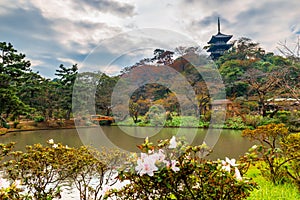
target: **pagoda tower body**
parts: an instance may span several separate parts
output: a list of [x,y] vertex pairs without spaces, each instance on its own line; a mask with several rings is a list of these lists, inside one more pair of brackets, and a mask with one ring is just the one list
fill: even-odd
[[227,44],[227,43],[232,37],[232,35],[230,35],[222,34],[220,30],[220,20],[218,17],[218,33],[215,35],[213,35],[208,43],[210,45],[207,51],[211,53],[210,55],[213,60],[217,60],[218,58],[224,54],[224,52],[232,47],[232,44]]

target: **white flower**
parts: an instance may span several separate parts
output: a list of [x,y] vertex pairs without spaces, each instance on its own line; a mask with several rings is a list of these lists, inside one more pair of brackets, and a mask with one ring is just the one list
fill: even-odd
[[54,145],[51,147],[56,148],[58,147],[58,144],[52,144]]
[[4,179],[0,178],[0,190],[1,188],[5,188],[9,187],[10,183],[9,185],[9,182]]
[[141,158],[142,160],[148,157],[148,154],[144,153],[141,153]]
[[232,167],[236,167],[237,166],[236,161],[233,157],[233,159],[229,159],[227,156],[225,159],[225,161],[231,165]]
[[155,153],[149,156],[152,156],[154,160],[161,162],[164,162],[165,158],[165,155],[163,150],[161,149],[159,149],[158,153]]
[[54,140],[53,139],[49,139],[48,142],[50,144],[54,144]]
[[148,150],[148,154],[150,154],[154,153],[154,150]]
[[223,166],[222,165],[222,170],[224,170],[228,172],[230,172],[231,168],[231,167],[235,167],[237,166],[236,161],[235,159],[230,159],[227,157],[226,156],[225,161],[223,160],[221,161]]
[[170,162],[166,160],[163,161],[163,162],[166,166],[168,169],[170,166]]
[[235,176],[237,180],[241,181],[242,179],[241,175],[237,167],[235,167]]
[[229,172],[230,172],[230,164],[223,160],[221,161],[222,163],[222,170]]
[[135,169],[139,174],[140,172],[143,168],[143,159],[139,158],[137,161],[137,167],[136,165]]
[[180,171],[180,168],[178,167],[176,167],[177,161],[175,160],[171,160],[171,169],[175,172]]
[[[157,153],[154,153],[150,155],[148,155],[149,159],[151,159],[154,163],[158,164],[160,163],[164,163],[167,167],[169,164],[169,163],[166,159],[165,161],[166,156],[163,149],[159,149]],[[145,159],[145,156],[144,157]]]
[[144,154],[143,158],[144,159],[140,158],[137,160],[137,167],[136,165],[135,169],[138,173],[141,176],[145,174],[149,174],[147,175],[152,176],[154,175],[154,171],[157,171],[158,169],[155,164],[156,160],[156,157],[152,155],[153,156],[145,156]]
[[177,144],[175,136],[173,136],[170,140],[169,150],[170,149],[176,148]]

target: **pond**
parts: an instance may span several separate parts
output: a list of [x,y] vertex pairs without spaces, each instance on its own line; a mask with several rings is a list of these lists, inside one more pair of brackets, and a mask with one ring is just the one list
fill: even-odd
[[214,145],[213,151],[209,157],[213,159],[221,158],[222,159],[226,156],[232,158],[237,158],[245,153],[245,152],[254,144],[241,136],[241,131],[233,130],[223,130],[213,129],[213,130],[190,128],[170,128],[148,127],[128,127],[107,126],[103,126],[96,128],[85,128],[71,129],[49,130],[14,132],[9,133],[0,137],[0,143],[16,142],[16,150],[24,150],[25,146],[37,143],[45,144],[49,139],[53,139],[57,144],[58,142],[71,147],[77,147],[83,145],[90,145],[96,147],[103,147],[101,146],[117,148],[127,151],[134,152],[134,151],[138,152],[136,145],[143,143],[144,138],[148,136],[150,141],[155,142],[161,139],[171,138],[172,135],[176,135],[177,137],[184,136],[190,144],[197,145],[202,144],[205,138],[206,143]]

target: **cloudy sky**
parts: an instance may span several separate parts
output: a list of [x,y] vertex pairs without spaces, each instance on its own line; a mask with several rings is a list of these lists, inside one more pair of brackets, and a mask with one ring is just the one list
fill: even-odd
[[[151,48],[174,48],[180,45],[196,44],[203,47],[213,34],[217,33],[217,17],[221,17],[221,31],[226,34],[233,34],[232,40],[242,37],[248,37],[257,42],[268,51],[275,51],[279,41],[286,41],[292,46],[300,32],[300,0],[294,0],[287,1],[281,0],[248,0],[242,1],[236,0],[134,0],[32,0],[0,0],[0,41],[11,42],[18,51],[26,54],[27,59],[31,61],[33,70],[46,77],[53,78],[55,71],[61,63],[67,66],[77,63],[82,68],[90,62],[99,69],[111,74],[119,72],[120,68],[135,63],[146,51],[138,49],[147,49],[150,53]],[[91,62],[96,58],[98,58],[97,62]]]

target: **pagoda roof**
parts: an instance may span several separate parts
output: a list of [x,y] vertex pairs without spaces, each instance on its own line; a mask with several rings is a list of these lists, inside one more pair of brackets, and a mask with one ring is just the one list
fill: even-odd
[[218,58],[222,55],[223,55],[226,50],[230,49],[233,45],[234,44],[227,44],[227,43],[232,37],[232,35],[228,35],[221,33],[220,24],[220,20],[218,16],[218,30],[217,34],[212,36],[210,40],[208,41],[209,47],[207,51],[211,53],[210,55],[213,60],[219,59]]
[[217,42],[218,41],[224,41],[225,43],[229,41],[232,37],[232,35],[227,35],[220,32],[218,32],[218,34],[212,36],[209,42],[207,43],[209,44],[213,44]]
[[207,51],[210,52],[216,51],[217,50],[221,50],[219,49],[224,50],[228,50],[231,46],[232,48],[233,44],[228,44],[225,43],[221,44],[212,44]]

